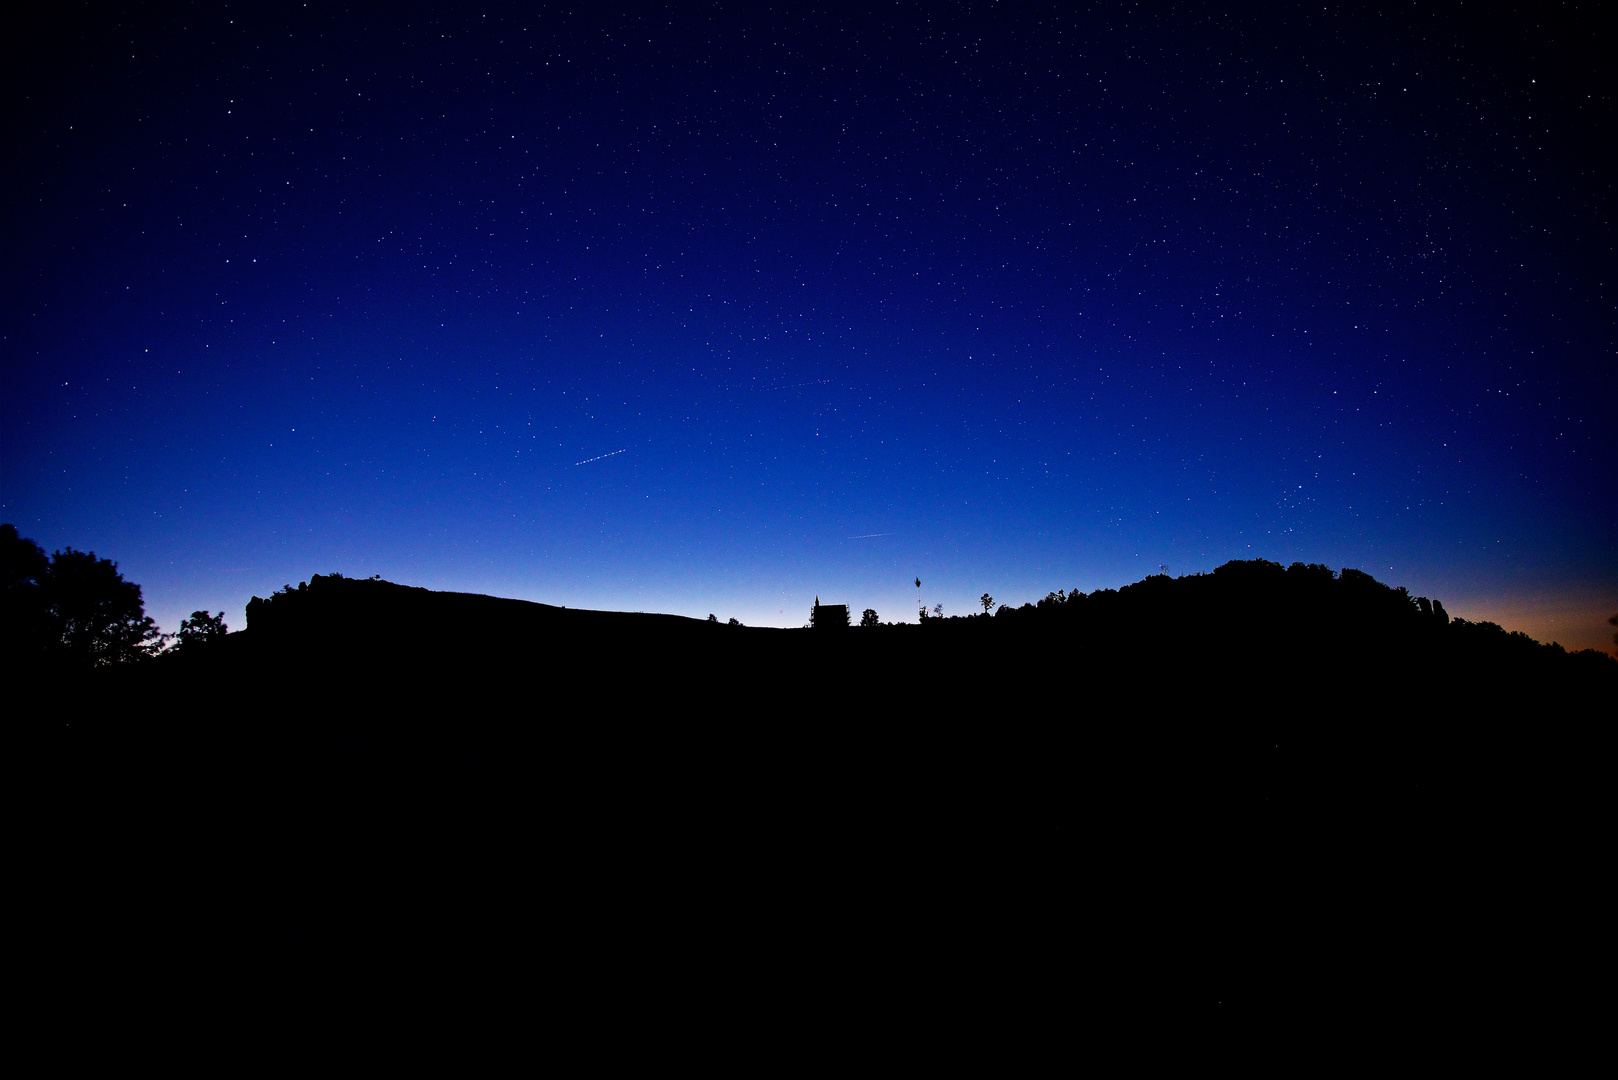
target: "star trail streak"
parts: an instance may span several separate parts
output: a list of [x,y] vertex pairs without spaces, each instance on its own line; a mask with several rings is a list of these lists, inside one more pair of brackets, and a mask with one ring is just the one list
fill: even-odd
[[575,466],[586,464],[597,461],[626,452],[627,448],[621,450],[612,452],[587,459],[574,463]]

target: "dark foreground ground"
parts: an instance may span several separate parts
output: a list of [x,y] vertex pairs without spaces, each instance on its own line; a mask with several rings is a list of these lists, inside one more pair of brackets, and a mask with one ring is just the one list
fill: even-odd
[[1576,928],[1596,889],[1591,826],[1605,814],[1598,748],[1614,714],[1611,670],[1510,663],[1434,639],[1272,631],[1234,617],[1221,628],[1187,615],[1183,648],[1155,622],[1098,635],[986,619],[833,633],[732,628],[665,617],[576,612],[445,594],[355,594],[268,619],[211,647],[101,679],[57,680],[34,699],[45,799],[26,833],[44,838],[47,937],[60,973],[95,972],[98,987],[224,986],[242,978],[285,980],[331,1002],[381,983],[515,980],[557,1016],[590,1016],[714,993],[714,1008],[767,1012],[783,993],[811,993],[858,1017],[932,1001],[1017,1000],[1027,1017],[1150,1002],[1273,1008],[1370,994],[1422,1008],[1468,994],[1522,991],[1521,974],[1580,947]]

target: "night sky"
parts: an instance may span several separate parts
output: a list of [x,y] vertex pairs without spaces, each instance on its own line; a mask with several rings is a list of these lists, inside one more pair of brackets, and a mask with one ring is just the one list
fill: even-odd
[[[115,559],[165,631],[203,607],[240,629],[247,598],[326,572],[574,605],[801,626],[815,597],[914,622],[917,598],[964,615],[983,591],[1012,603],[1256,557],[1351,567],[1548,641],[1607,648],[1618,600],[1618,456],[1611,39],[1590,5],[1444,6],[967,5],[582,7],[308,4],[54,7],[6,36],[0,516],[49,550],[69,545]],[[1217,632],[1216,613],[1189,613],[1182,640]]]

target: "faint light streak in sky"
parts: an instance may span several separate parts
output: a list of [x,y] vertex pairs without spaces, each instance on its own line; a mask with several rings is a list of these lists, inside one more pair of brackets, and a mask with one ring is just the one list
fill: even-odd
[[832,379],[817,379],[802,382],[787,384],[774,384],[759,386],[744,384],[729,386],[721,388],[726,391],[748,390],[759,392],[764,392],[831,384]]
[[574,463],[576,465],[586,464],[619,454],[627,452],[627,448],[602,455]]
[[751,388],[760,391],[780,390],[819,385],[825,385],[830,383],[831,379],[819,379],[809,381],[790,384],[757,387]]

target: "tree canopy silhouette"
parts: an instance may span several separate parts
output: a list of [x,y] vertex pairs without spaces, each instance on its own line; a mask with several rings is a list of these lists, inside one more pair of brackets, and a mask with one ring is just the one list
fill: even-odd
[[0,576],[4,583],[4,631],[8,652],[13,658],[52,662],[84,670],[148,658],[161,649],[165,638],[145,612],[140,585],[124,580],[113,561],[71,548],[57,551],[48,561],[36,543],[19,536],[14,525],[0,525]]
[[192,612],[191,617],[181,621],[176,648],[194,649],[208,642],[223,638],[228,631],[222,610],[218,615],[211,615],[205,610]]

